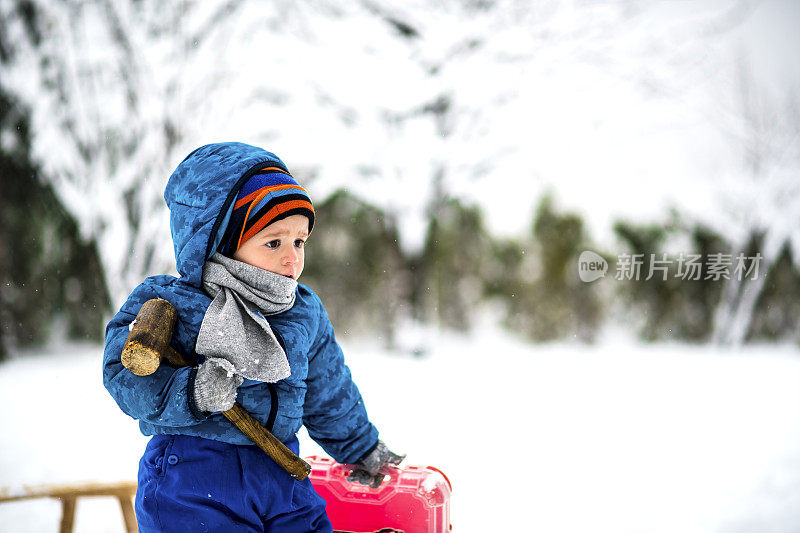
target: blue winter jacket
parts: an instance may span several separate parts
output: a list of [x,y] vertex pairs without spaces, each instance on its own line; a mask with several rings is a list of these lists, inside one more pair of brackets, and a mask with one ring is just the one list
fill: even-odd
[[[107,326],[103,368],[104,385],[125,413],[138,420],[143,434],[180,434],[197,436],[235,444],[253,444],[219,412],[209,415],[196,409],[192,392],[196,368],[162,366],[151,376],[136,376],[122,366],[120,356],[132,322],[144,302],[152,298],[164,298],[176,308],[178,317],[171,345],[189,360],[199,363],[203,359],[194,350],[201,323],[211,299],[201,288],[202,266],[216,249],[227,224],[237,192],[250,176],[266,166],[286,167],[278,157],[267,151],[241,143],[223,143],[203,146],[190,154],[175,170],[166,186],[165,199],[171,212],[171,228],[179,277],[161,275],[148,278],[137,287]],[[269,323],[286,352],[291,369],[289,377],[274,384],[245,380],[238,390],[237,401],[280,440],[286,441],[305,424],[309,434],[331,457],[340,462],[354,462],[372,448],[378,440],[378,432],[369,420],[360,394],[352,379],[322,303],[308,287],[298,284],[294,306],[287,311],[268,317]]]

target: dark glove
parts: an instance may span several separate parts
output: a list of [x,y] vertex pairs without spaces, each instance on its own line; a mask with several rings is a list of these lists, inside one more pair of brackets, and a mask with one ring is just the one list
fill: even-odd
[[398,465],[405,457],[405,455],[398,455],[389,450],[383,442],[379,440],[376,446],[353,465],[354,469],[347,477],[349,481],[354,482],[368,486],[372,488],[378,488],[385,478],[385,474],[382,470],[385,466],[392,465]]

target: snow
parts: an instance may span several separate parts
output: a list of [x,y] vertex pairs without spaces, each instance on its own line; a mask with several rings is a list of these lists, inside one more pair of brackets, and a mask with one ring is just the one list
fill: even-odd
[[[800,494],[800,361],[796,346],[752,345],[735,351],[674,344],[643,345],[610,335],[596,346],[565,344],[530,346],[489,328],[467,337],[409,330],[407,337],[425,340],[426,357],[385,352],[369,341],[342,341],[349,364],[373,419],[391,450],[407,454],[407,464],[434,465],[452,481],[452,522],[456,533],[487,531],[609,532],[786,532],[800,530],[796,507]],[[101,346],[71,345],[0,363],[0,404],[10,407],[0,412],[0,486],[15,488],[29,484],[133,480],[146,438],[140,435],[136,423],[121,413],[102,386],[100,374]],[[55,531],[59,515],[58,503],[45,500],[0,504],[0,532]],[[114,499],[85,499],[78,504],[76,532],[122,531],[122,520]],[[302,455],[324,453],[302,432]]]
[[[170,269],[173,261],[162,190],[170,171],[190,150],[206,142],[240,139],[278,152],[319,202],[341,186],[383,208],[400,223],[401,245],[410,252],[421,248],[436,175],[447,192],[482,206],[493,233],[515,235],[528,231],[532,212],[542,193],[553,190],[558,208],[581,213],[598,247],[613,247],[612,221],[621,217],[643,223],[661,219],[670,207],[717,230],[739,248],[755,228],[768,232],[762,252],[768,262],[788,239],[800,265],[800,196],[797,98],[800,3],[790,0],[743,2],[514,2],[486,10],[466,8],[471,2],[378,1],[360,4],[240,2],[230,11],[219,1],[167,7],[161,2],[70,5],[40,1],[45,31],[41,47],[30,44],[22,21],[14,17],[3,27],[18,56],[2,66],[0,85],[31,107],[34,155],[84,236],[97,239],[112,300],[118,302],[143,275]],[[800,530],[794,507],[800,499],[800,366],[796,346],[749,346],[738,351],[676,345],[644,345],[612,337],[593,347],[559,344],[531,347],[492,330],[460,338],[410,328],[403,336],[414,358],[355,341],[344,344],[353,372],[385,440],[413,464],[435,464],[452,479],[454,531],[775,532]],[[0,486],[133,479],[146,440],[101,387],[98,345],[71,345],[0,363],[0,447]],[[59,504],[42,500],[0,505],[0,532],[55,530]],[[78,507],[77,531],[122,531],[115,501],[83,500]],[[416,40],[398,36],[381,18],[388,14],[419,30]],[[440,115],[422,111],[443,97],[450,107]],[[120,215],[133,209],[141,223],[132,229]],[[114,18],[128,42],[124,47],[112,31]],[[304,436],[304,454],[322,453]],[[13,3],[0,1],[0,16],[7,17]]]

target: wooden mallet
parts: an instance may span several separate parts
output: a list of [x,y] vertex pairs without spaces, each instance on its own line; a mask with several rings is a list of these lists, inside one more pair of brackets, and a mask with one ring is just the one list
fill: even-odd
[[[144,304],[131,325],[130,331],[122,352],[121,359],[124,366],[135,375],[146,376],[155,372],[163,361],[175,367],[192,365],[184,357],[170,346],[170,342],[177,317],[176,309],[167,301],[162,299],[151,299]],[[236,402],[232,408],[221,413],[236,426],[259,447],[295,479],[304,480],[311,471],[311,466],[295,454],[258,422]]]

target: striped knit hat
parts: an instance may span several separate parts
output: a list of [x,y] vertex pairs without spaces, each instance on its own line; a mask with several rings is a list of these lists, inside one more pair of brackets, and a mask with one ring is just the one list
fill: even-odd
[[309,220],[308,230],[310,234],[314,224],[315,213],[309,194],[293,178],[288,172],[278,167],[272,166],[263,169],[248,180],[241,188],[235,201],[232,214],[218,249],[220,253],[230,257],[245,242],[271,223],[298,214],[306,216]]

